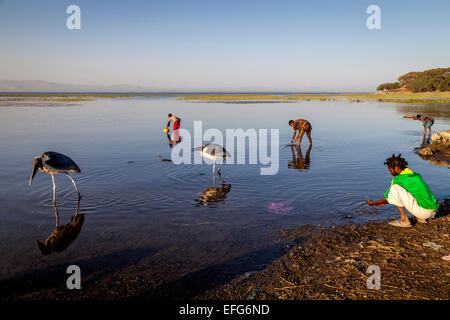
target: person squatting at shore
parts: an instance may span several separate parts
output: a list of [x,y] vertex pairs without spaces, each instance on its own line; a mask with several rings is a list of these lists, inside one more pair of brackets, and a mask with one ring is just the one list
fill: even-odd
[[[312,127],[310,123],[307,120],[303,119],[299,119],[295,120],[289,120],[289,125],[293,128],[294,134],[291,140],[291,143],[296,143],[298,140],[298,145],[300,145],[303,137],[304,133],[306,133],[309,140],[310,144],[312,144],[311,135]],[[297,137],[296,139],[295,137],[298,131],[299,133]]]
[[431,117],[427,115],[424,115],[418,114],[413,118],[416,120],[422,121],[423,122],[424,130],[424,137],[426,134],[427,127],[429,131],[429,136],[431,136],[431,127],[434,123],[434,119]]
[[396,206],[400,214],[400,218],[389,222],[390,225],[401,227],[411,227],[411,224],[406,213],[405,208],[421,223],[426,223],[426,219],[434,218],[435,214],[435,210],[439,207],[439,204],[428,186],[423,180],[420,174],[418,174],[407,168],[408,163],[400,154],[397,156],[393,155],[386,159],[385,165],[387,165],[389,171],[394,177],[390,187],[386,192],[384,198],[377,201],[369,200],[365,202],[370,206],[376,205],[380,207],[388,203]]

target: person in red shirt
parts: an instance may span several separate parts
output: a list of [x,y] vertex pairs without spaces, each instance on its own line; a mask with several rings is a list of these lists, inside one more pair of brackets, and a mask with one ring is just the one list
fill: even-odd
[[169,118],[166,128],[168,129],[169,127],[171,122],[173,122],[173,128],[174,136],[174,140],[178,140],[179,138],[179,130],[181,126],[181,119],[169,113],[168,116],[168,120]]

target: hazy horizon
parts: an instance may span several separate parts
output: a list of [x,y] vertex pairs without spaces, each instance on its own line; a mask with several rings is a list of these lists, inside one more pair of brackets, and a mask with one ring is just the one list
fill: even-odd
[[21,80],[13,81],[0,79],[0,93],[88,93],[188,93],[192,92],[195,93],[368,93],[375,90],[363,91],[328,91],[319,89],[313,90],[280,89],[276,90],[268,88],[249,87],[233,88],[195,88],[191,89],[177,88],[164,88],[152,87],[134,86],[127,84],[118,84],[106,86],[96,85],[87,85],[79,84],[46,82],[42,80]]
[[[450,66],[449,18],[450,3],[446,1],[356,1],[348,2],[322,1],[313,3],[296,1],[197,1],[190,3],[183,1],[115,1],[101,2],[85,1],[47,1],[31,2],[20,0],[0,0],[0,38],[6,49],[0,52],[0,79],[13,81],[24,80],[39,80],[56,83],[90,86],[111,86],[124,85],[154,88],[167,91],[235,91],[356,92],[373,92],[379,83],[395,81],[403,73]],[[70,30],[66,28],[67,6],[77,4],[81,9],[81,30]],[[367,6],[377,4],[381,10],[381,30],[369,30],[366,26]]]

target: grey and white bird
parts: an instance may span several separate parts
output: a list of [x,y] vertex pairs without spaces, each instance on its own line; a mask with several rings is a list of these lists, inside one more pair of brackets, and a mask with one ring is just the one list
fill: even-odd
[[38,170],[42,172],[48,173],[51,175],[53,186],[53,203],[56,204],[56,188],[54,179],[54,175],[63,173],[71,180],[80,200],[81,196],[75,182],[68,172],[81,173],[81,171],[77,164],[69,157],[63,154],[51,151],[47,151],[38,156],[35,157],[33,163],[33,167],[29,183],[30,187],[32,182]]
[[218,174],[221,175],[221,169],[224,162],[226,158],[231,158],[231,155],[225,149],[225,148],[220,145],[216,144],[206,144],[203,146],[198,147],[191,149],[194,151],[200,151],[203,158],[213,160],[213,168],[212,173],[214,176],[215,172],[215,168],[216,160],[218,159],[222,159],[222,162],[218,170]]

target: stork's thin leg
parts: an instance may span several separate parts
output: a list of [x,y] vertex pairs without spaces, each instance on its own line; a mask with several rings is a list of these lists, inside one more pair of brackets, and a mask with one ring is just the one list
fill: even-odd
[[56,209],[56,187],[54,179],[54,175],[52,173],[51,175],[53,187],[53,204],[55,207]]
[[224,163],[224,159],[222,159],[222,162],[218,170],[218,174],[220,177],[221,173],[221,170],[222,166]]
[[72,182],[78,195],[79,199],[81,198],[80,192],[79,191],[74,180],[73,179],[67,172],[64,172],[64,173]]
[[56,227],[58,227],[59,221],[59,217],[58,210],[55,204],[54,206],[55,211],[56,223]]
[[74,216],[75,217],[78,215],[80,206],[80,199],[79,197],[77,204],[76,212]]

